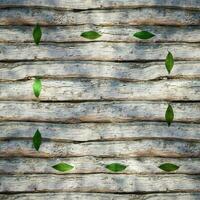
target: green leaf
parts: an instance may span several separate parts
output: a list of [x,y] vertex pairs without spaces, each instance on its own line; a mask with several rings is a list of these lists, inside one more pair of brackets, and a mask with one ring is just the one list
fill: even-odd
[[173,109],[171,105],[168,105],[168,107],[165,114],[165,118],[168,125],[169,127],[173,121],[174,117],[174,113]]
[[33,35],[34,41],[36,45],[39,45],[42,35],[42,31],[39,24],[36,24],[33,31]]
[[34,148],[38,151],[42,142],[42,139],[41,134],[39,130],[37,130],[34,135],[33,138],[33,144]]
[[140,39],[149,39],[155,36],[155,35],[147,31],[139,31],[141,32],[137,32],[132,36],[134,36]]
[[111,163],[113,164],[106,165],[106,168],[111,171],[115,172],[119,172],[124,170],[128,167],[119,163]]
[[98,38],[101,37],[101,34],[98,33],[94,31],[87,31],[89,32],[85,32],[81,34],[81,36],[87,39],[89,39],[93,40]]
[[68,164],[64,163],[60,163],[58,164],[57,164],[53,166],[52,167],[57,170],[63,172],[69,171],[73,169],[74,167]]
[[173,56],[171,52],[168,52],[168,54],[165,61],[165,65],[168,72],[170,74],[171,71],[174,65],[174,60]]
[[179,166],[178,166],[174,164],[169,163],[166,163],[162,164],[158,167],[164,171],[169,172],[175,171],[175,170],[179,169]]
[[36,78],[33,85],[33,91],[36,97],[39,97],[41,92],[42,86],[41,80],[38,78]]

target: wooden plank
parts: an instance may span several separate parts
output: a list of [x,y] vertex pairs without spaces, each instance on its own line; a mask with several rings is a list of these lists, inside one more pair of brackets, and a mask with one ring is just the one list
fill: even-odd
[[[42,79],[42,89],[40,97],[40,101],[76,101],[83,100],[81,101],[94,100],[153,100],[176,101],[196,101],[200,100],[199,96],[200,92],[200,80],[166,80],[150,82],[137,82],[135,83],[118,81],[114,80],[102,80],[80,79],[54,80],[50,80]],[[24,101],[37,100],[38,98],[34,96],[32,87],[34,83],[34,79],[29,81],[2,83],[0,83],[0,100],[22,100]]]
[[65,142],[72,141],[84,142],[89,141],[113,141],[126,140],[151,139],[174,139],[190,141],[200,141],[200,125],[198,124],[173,123],[170,127],[166,127],[166,123],[156,122],[143,122],[121,123],[91,123],[69,124],[43,123],[25,122],[0,122],[0,140],[19,139],[31,139],[36,130],[39,129],[44,139],[49,139],[55,141],[61,141]]
[[43,142],[38,153],[33,147],[32,140],[22,140],[0,141],[0,157],[24,156],[29,157],[47,157],[45,158],[54,157],[77,157],[84,156],[107,157],[155,157],[200,157],[200,143],[198,142],[181,141],[167,140],[157,139],[159,140],[152,140],[147,140],[125,141],[117,141],[95,142],[73,143],[60,142],[44,141]]
[[155,176],[130,175],[92,174],[90,175],[40,175],[8,176],[10,175],[1,176],[0,192],[40,192],[44,191],[63,192],[93,192],[118,193],[147,192],[200,192],[200,177],[196,175],[195,176],[189,175],[153,175]]
[[[42,31],[43,33],[41,43],[52,42],[88,42],[90,41],[80,36],[81,33],[89,30],[93,30],[103,35],[95,41],[114,42],[124,42],[128,43],[137,42],[194,42],[200,42],[200,37],[199,32],[200,26],[175,27],[177,26],[110,26],[106,27],[89,25],[81,25],[79,26],[70,26],[42,27]],[[21,42],[19,43],[26,42],[33,42],[32,33],[33,27],[27,26],[0,26],[0,42]],[[156,36],[150,40],[140,40],[133,36],[133,34],[141,30],[145,30],[155,34]]]
[[[27,121],[50,122],[76,123],[79,122],[122,122],[139,120],[146,121],[165,121],[165,112],[168,106],[167,102],[150,102],[136,101],[100,102],[71,103],[50,103],[28,102],[12,102],[6,101],[0,103],[0,120],[3,121],[9,120],[10,121]],[[179,122],[200,122],[200,103],[173,103],[171,104],[174,109],[175,117],[174,121]]]
[[110,1],[102,0],[101,1],[97,0],[88,1],[84,2],[80,0],[75,0],[72,2],[69,0],[46,0],[40,1],[42,0],[36,0],[32,1],[30,0],[26,1],[14,0],[1,0],[0,2],[0,6],[1,8],[8,7],[19,7],[23,6],[28,7],[52,8],[57,9],[87,9],[103,9],[128,8],[149,7],[170,7],[174,8],[193,9],[200,9],[200,6],[198,0],[194,0],[190,1],[186,0],[182,0],[181,2],[177,0],[160,1],[148,0],[133,1],[131,0],[108,0]]
[[[3,200],[26,200],[42,200],[46,199],[53,200],[57,199],[62,200],[73,200],[77,199],[88,200],[108,200],[112,199],[119,200],[135,200],[135,199],[139,200],[140,196],[136,195],[126,195],[109,194],[91,193],[65,193],[61,192],[63,193],[40,193],[30,194],[32,193],[24,194],[0,194],[0,199]],[[197,197],[200,195],[194,195]],[[186,197],[188,196],[187,194]],[[182,194],[181,196],[183,196]]]
[[78,44],[74,43],[66,44],[45,44],[37,46],[32,44],[0,44],[0,60],[5,61],[36,60],[79,60],[102,61],[144,61],[165,60],[166,56],[169,50],[174,56],[175,60],[199,60],[200,51],[199,44],[180,43],[176,44],[170,43],[164,43],[160,44],[152,43],[153,44],[145,43],[109,43],[100,42],[96,43],[84,43]]
[[[45,78],[63,78],[76,77],[93,78],[116,79],[134,81],[160,79],[168,76],[165,66],[164,62],[142,63],[132,63],[102,62],[89,62],[85,61],[81,62],[65,61],[54,61],[52,62],[34,62],[0,63],[0,81],[11,81],[18,80],[27,79],[39,76]],[[199,62],[192,61],[182,62],[178,62],[176,61],[173,69],[170,75],[171,78],[200,78],[200,67]]]
[[0,194],[0,199],[5,200],[33,200],[37,199],[38,200],[43,200],[45,199],[54,200],[57,198],[60,200],[71,200],[79,199],[86,200],[137,200],[162,200],[160,199],[169,200],[199,200],[200,196],[200,193],[166,193],[168,194],[163,193],[159,194],[160,193],[152,194],[142,194],[138,195],[130,194],[123,194],[121,195],[117,194],[113,194],[93,193],[35,193],[31,194],[31,193],[27,194],[23,193],[25,194]]
[[181,167],[176,171],[170,173],[181,174],[200,174],[200,158],[181,158],[177,159],[169,158],[126,158],[122,159],[118,158],[102,158],[90,157],[68,158],[51,158],[47,159],[39,158],[15,158],[6,158],[0,159],[0,173],[5,175],[6,174],[63,174],[63,172],[59,172],[51,167],[57,164],[63,162],[73,165],[75,168],[71,171],[65,173],[77,174],[77,173],[81,174],[96,173],[113,173],[106,169],[105,165],[113,163],[120,163],[125,165],[128,167],[121,173],[126,174],[158,174],[167,173],[158,168],[161,164],[166,163],[173,163]]
[[20,8],[15,8],[1,9],[0,16],[0,25],[34,25],[38,22],[42,25],[82,25],[86,24],[101,25],[148,25],[180,25],[178,26],[187,25],[200,25],[200,11],[181,10],[161,8],[148,8],[126,9],[120,9],[109,11],[111,10],[89,10],[80,12],[64,11],[45,9],[28,8],[18,7]]

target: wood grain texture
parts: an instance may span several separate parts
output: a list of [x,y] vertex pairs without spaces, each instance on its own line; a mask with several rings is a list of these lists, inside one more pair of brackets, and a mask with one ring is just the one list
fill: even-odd
[[[64,200],[80,199],[89,200],[200,200],[200,105],[199,101],[200,85],[200,50],[199,46],[200,4],[198,0],[171,0],[167,1],[147,0],[136,1],[128,0],[89,0],[85,1],[77,0],[37,0],[33,1],[7,0],[0,0],[0,159],[0,194],[0,199],[17,200],[51,200],[55,199]],[[41,25],[43,33],[42,42],[38,47],[33,44],[32,31],[36,22]],[[33,79],[37,76],[42,78],[42,92],[39,100],[34,97],[32,89]],[[175,65],[169,77],[165,68],[164,61],[168,51],[171,51],[175,58]],[[122,173],[116,174],[107,170],[104,165],[118,162],[128,166]],[[150,40],[142,41],[133,37],[133,33],[142,30],[146,30],[157,35]],[[171,127],[167,127],[164,116],[169,102],[173,106],[175,117]],[[52,166],[61,162],[65,162],[74,166],[73,170],[65,174],[54,170]],[[102,36],[94,42],[80,37],[81,33],[90,30],[98,31]],[[32,138],[38,128],[42,135],[42,144],[38,153],[33,147]],[[158,169],[159,165],[168,162],[181,167],[171,174]]]
[[[149,121],[164,121],[165,112],[168,106],[167,102],[150,102],[136,101],[100,102],[73,103],[59,103],[19,102],[6,102],[0,102],[0,117],[1,121],[27,121],[50,122],[62,122],[66,123],[89,122],[122,122],[138,120]],[[200,122],[200,103],[173,103],[171,104],[174,110],[175,116],[174,121],[185,122]]]
[[31,140],[22,140],[0,141],[0,157],[24,156],[29,157],[47,157],[45,158],[54,157],[79,157],[84,156],[107,157],[155,157],[200,157],[200,143],[198,142],[166,140],[159,139],[155,140],[145,139],[147,140],[125,141],[117,141],[95,142],[73,143],[57,142],[47,141],[43,141],[39,152],[35,151]]
[[106,169],[105,166],[112,163],[120,163],[125,165],[128,167],[121,173],[126,174],[147,174],[150,176],[154,176],[154,174],[160,174],[167,173],[158,168],[161,164],[168,162],[169,163],[173,163],[181,167],[178,170],[170,173],[179,174],[200,174],[200,158],[181,158],[177,159],[169,158],[126,158],[122,159],[118,158],[98,158],[89,156],[91,157],[67,158],[51,158],[47,159],[39,158],[6,158],[0,159],[0,174],[59,174],[63,174],[63,172],[59,172],[51,167],[57,164],[63,162],[73,165],[74,169],[65,173],[75,174],[79,173],[80,174],[97,173],[95,174],[102,173],[115,173]]
[[200,125],[198,124],[173,123],[170,127],[166,127],[166,123],[156,122],[143,122],[121,123],[91,123],[69,124],[42,123],[41,123],[27,122],[0,122],[0,140],[19,139],[31,139],[38,128],[42,134],[42,137],[47,140],[68,142],[72,141],[76,142],[99,141],[116,141],[125,140],[152,139],[164,139],[194,141],[200,141]]
[[0,25],[34,25],[39,22],[42,25],[82,25],[86,24],[103,25],[159,25],[180,25],[178,26],[187,25],[200,25],[200,11],[181,10],[161,8],[148,8],[126,9],[120,9],[109,11],[111,10],[90,10],[79,12],[65,11],[61,11],[49,9],[45,9],[27,8],[19,7],[17,8],[12,8],[2,9],[0,13]]
[[[94,62],[80,61],[76,62],[70,61],[53,61],[51,62],[30,62],[8,63],[0,63],[0,81],[11,81],[27,79],[33,78],[38,76],[44,78],[75,78],[81,78],[115,79],[133,81],[143,81],[156,79],[160,79],[168,77],[166,69],[163,62],[137,63],[133,63],[101,62]],[[175,65],[170,75],[171,78],[184,78],[191,79],[200,78],[200,67],[199,62],[191,61],[185,62],[175,62]]]
[[[52,26],[42,27],[42,31],[43,33],[41,43],[52,42],[56,42],[60,43],[65,42],[89,42],[91,41],[80,36],[82,32],[85,32],[89,30],[93,30],[103,35],[95,41],[114,42],[124,42],[128,43],[139,42],[194,42],[200,42],[200,37],[199,32],[200,26],[189,26],[185,27],[185,26],[180,27],[172,26],[106,26],[82,25],[79,26]],[[27,26],[0,26],[0,42],[4,43],[8,42],[11,43],[21,42],[19,43],[26,42],[33,42],[32,33],[33,27]],[[133,36],[133,34],[141,30],[145,30],[150,32],[156,35],[156,36],[149,40],[140,40]]]
[[57,198],[60,200],[76,200],[80,199],[87,200],[145,200],[195,200],[199,200],[200,196],[200,193],[174,193],[170,194],[170,193],[166,194],[162,193],[162,194],[157,193],[157,194],[136,195],[132,194],[125,194],[121,195],[117,194],[89,193],[38,193],[33,194],[35,193],[31,194],[10,194],[8,195],[4,194],[0,194],[0,199],[5,200],[33,200],[54,200]]
[[182,0],[181,2],[177,0],[160,1],[150,0],[142,0],[138,1],[126,0],[108,0],[110,1],[102,0],[96,0],[86,1],[84,2],[80,0],[75,0],[72,2],[69,0],[36,0],[32,1],[30,0],[26,1],[14,0],[1,0],[0,2],[0,6],[1,8],[8,7],[22,7],[20,6],[31,7],[49,8],[58,9],[68,9],[66,10],[75,9],[81,9],[85,10],[90,9],[105,9],[128,8],[149,7],[170,7],[175,8],[192,9],[197,10],[195,9],[200,9],[200,6],[198,0],[194,0],[190,1],[186,0]]
[[[48,80],[42,79],[42,90],[40,96],[40,101],[67,101],[108,100],[153,100],[176,101],[196,101],[200,100],[200,80],[166,80],[151,82],[139,82],[135,83],[125,82],[113,80],[102,80],[80,79],[54,80]],[[32,87],[34,83],[34,79],[30,81],[17,82],[7,83],[0,83],[0,100],[14,100],[25,101],[38,100],[34,95]]]
[[184,175],[157,175],[153,176],[131,175],[114,175],[109,174],[105,175],[101,174],[93,174],[91,175],[35,175],[13,176],[5,175],[0,177],[1,179],[0,192],[10,192],[8,191],[17,192],[40,192],[44,191],[65,192],[101,192],[112,193],[116,192],[119,193],[148,192],[200,192],[200,176]]
[[[99,42],[95,43],[82,43],[74,44],[76,43],[68,44],[45,44],[37,46],[32,44],[0,44],[0,61],[5,61],[36,60],[74,60],[107,61],[143,61],[165,60],[166,56],[169,50],[174,56],[174,60],[199,60],[200,55],[200,51],[199,44],[180,43],[176,44],[168,43],[157,44],[153,43],[152,44],[146,43],[110,43]],[[95,44],[95,50],[93,49]]]

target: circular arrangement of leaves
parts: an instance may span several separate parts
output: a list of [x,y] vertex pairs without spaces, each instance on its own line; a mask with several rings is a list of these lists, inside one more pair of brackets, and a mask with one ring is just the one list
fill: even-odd
[[[110,164],[105,165],[105,168],[110,171],[115,173],[120,172],[125,170],[129,167],[121,163],[112,163]],[[171,52],[169,50],[165,60],[165,66],[168,73],[170,74],[174,66],[174,58]],[[40,42],[42,37],[42,30],[39,24],[36,24],[33,31],[33,38],[36,45],[39,45]],[[156,35],[150,32],[146,31],[140,31],[135,33],[132,35],[138,39],[145,40],[146,40],[150,39],[156,36]],[[35,96],[35,97],[39,98],[40,95],[42,90],[42,82],[40,78],[35,78],[33,85],[33,92]],[[88,40],[95,40],[101,37],[103,35],[95,31],[88,31],[80,34],[80,36]],[[33,145],[36,151],[39,151],[40,147],[42,143],[42,135],[38,129],[34,134],[33,139]],[[66,163],[61,162],[51,167],[55,169],[56,170],[62,172],[66,172],[74,169],[74,166],[71,165]],[[169,104],[166,110],[165,115],[165,119],[169,127],[171,125],[174,119],[174,113],[172,105]],[[164,163],[157,167],[166,172],[172,172],[178,170],[180,166],[175,165],[177,164],[168,163]]]

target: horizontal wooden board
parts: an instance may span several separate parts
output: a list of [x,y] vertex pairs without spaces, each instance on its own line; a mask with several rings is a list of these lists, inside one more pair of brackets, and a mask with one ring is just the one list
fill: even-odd
[[[58,43],[67,42],[89,42],[89,40],[84,38],[80,36],[82,32],[87,32],[85,31],[93,30],[103,35],[95,41],[114,42],[148,42],[200,42],[200,37],[199,33],[200,27],[198,26],[177,27],[175,26],[110,26],[106,27],[90,25],[81,25],[79,26],[64,26],[42,27],[42,31],[43,33],[41,43],[52,42],[60,42]],[[34,27],[26,26],[0,26],[0,42],[4,43],[9,42],[14,42],[12,43],[18,42],[22,43],[23,42],[33,42],[32,33]],[[141,30],[145,30],[150,32],[156,35],[156,36],[149,40],[140,40],[133,36],[133,34]]]
[[170,173],[179,174],[200,174],[200,158],[187,158],[189,159],[183,158],[176,159],[168,158],[126,158],[122,159],[118,158],[100,158],[90,157],[68,158],[55,158],[51,159],[33,158],[15,158],[6,158],[0,159],[0,174],[61,174],[64,172],[59,172],[51,167],[59,163],[64,162],[74,166],[73,170],[66,172],[67,173],[77,173],[81,174],[94,173],[115,173],[106,169],[105,166],[112,163],[120,163],[125,165],[128,167],[123,171],[119,173],[126,174],[149,174],[151,175],[153,174],[168,173],[161,170],[158,166],[164,163],[171,163],[175,164],[181,167],[176,171]]
[[166,25],[200,25],[200,11],[181,10],[161,8],[148,8],[126,9],[120,9],[109,11],[111,10],[89,10],[80,12],[64,11],[46,9],[26,8],[20,7],[18,8],[14,8],[2,9],[0,13],[0,25],[33,25],[39,23],[42,25],[82,25],[86,24],[103,25]]
[[59,200],[73,200],[77,199],[88,200],[112,200],[110,199],[117,200],[162,200],[160,199],[169,200],[199,200],[200,196],[200,193],[178,193],[164,194],[166,193],[158,194],[160,193],[154,194],[148,194],[144,195],[140,194],[141,195],[128,194],[118,195],[118,194],[88,193],[41,193],[33,194],[0,194],[0,199],[5,200],[3,199],[10,200],[27,200],[27,198],[30,200],[36,200],[34,199],[41,200],[46,200],[46,199],[50,200],[54,200],[59,197]]
[[[150,82],[139,82],[135,83],[118,81],[114,80],[102,80],[80,79],[54,80],[48,80],[42,79],[42,89],[40,97],[40,101],[59,101],[100,100],[154,100],[177,101],[196,101],[200,100],[200,80],[166,80]],[[33,92],[33,88],[34,80],[29,81],[6,83],[0,83],[0,100],[15,100],[24,101],[37,100]]]
[[[164,78],[168,76],[165,66],[164,62],[135,63],[131,63],[103,62],[93,62],[81,61],[77,62],[69,61],[54,61],[50,62],[30,62],[4,63],[0,63],[0,81],[11,81],[18,80],[27,79],[39,76],[45,78],[67,78],[72,77],[81,78],[79,77],[88,78],[119,79],[121,80],[136,81],[158,79]],[[200,78],[200,67],[199,62],[195,61],[179,62],[176,61],[173,69],[170,75],[171,78]]]
[[[86,122],[121,122],[138,120],[149,121],[165,121],[165,113],[168,106],[167,102],[147,102],[139,101],[97,102],[73,103],[51,103],[29,102],[14,102],[6,101],[0,103],[0,120],[3,121],[9,120],[10,121],[26,121],[59,122],[69,123]],[[187,122],[200,122],[200,103],[173,103],[171,104],[174,110],[175,116],[174,121]]]
[[147,140],[125,141],[117,141],[95,142],[73,143],[57,142],[47,141],[43,141],[39,152],[34,149],[33,145],[31,140],[20,140],[0,141],[0,157],[22,156],[41,157],[77,157],[84,156],[107,157],[143,157],[141,156],[148,157],[196,157],[200,157],[200,142],[179,141],[167,140],[157,139],[159,140]]
[[188,175],[153,175],[155,176],[130,175],[93,174],[91,174],[93,175],[32,175],[16,176],[2,175],[0,178],[1,179],[0,192],[35,192],[50,191],[56,192],[60,191],[65,192],[95,192],[118,193],[149,192],[200,192],[200,177],[195,175],[196,176]]
[[40,1],[42,0],[36,0],[32,1],[30,0],[26,1],[16,0],[1,0],[0,2],[0,6],[1,8],[8,7],[19,7],[23,6],[30,7],[51,8],[56,9],[76,9],[96,9],[127,8],[149,7],[170,7],[174,8],[193,9],[200,9],[200,6],[198,0],[194,0],[190,1],[186,0],[182,0],[181,2],[177,0],[160,1],[148,0],[133,1],[131,0],[108,0],[110,1],[102,0],[101,1],[97,0],[88,1],[84,2],[80,0],[74,0],[73,2],[69,0],[46,0]]
[[0,44],[0,61],[5,61],[36,60],[79,60],[102,61],[142,61],[165,60],[169,50],[174,56],[174,60],[200,60],[200,51],[199,44],[179,43],[178,44],[166,43],[159,44],[153,43],[133,43],[135,44],[127,43],[110,43],[98,42],[96,43],[84,43],[78,44],[74,43],[66,44],[45,44],[37,46],[32,44]]
[[173,123],[170,127],[166,127],[166,123],[156,122],[143,122],[121,123],[91,123],[69,124],[42,123],[27,122],[0,122],[0,140],[19,139],[31,139],[36,130],[39,129],[44,139],[49,139],[55,141],[62,141],[66,142],[71,141],[85,142],[88,141],[112,141],[127,140],[150,139],[174,139],[192,141],[200,141],[200,125],[198,124]]

